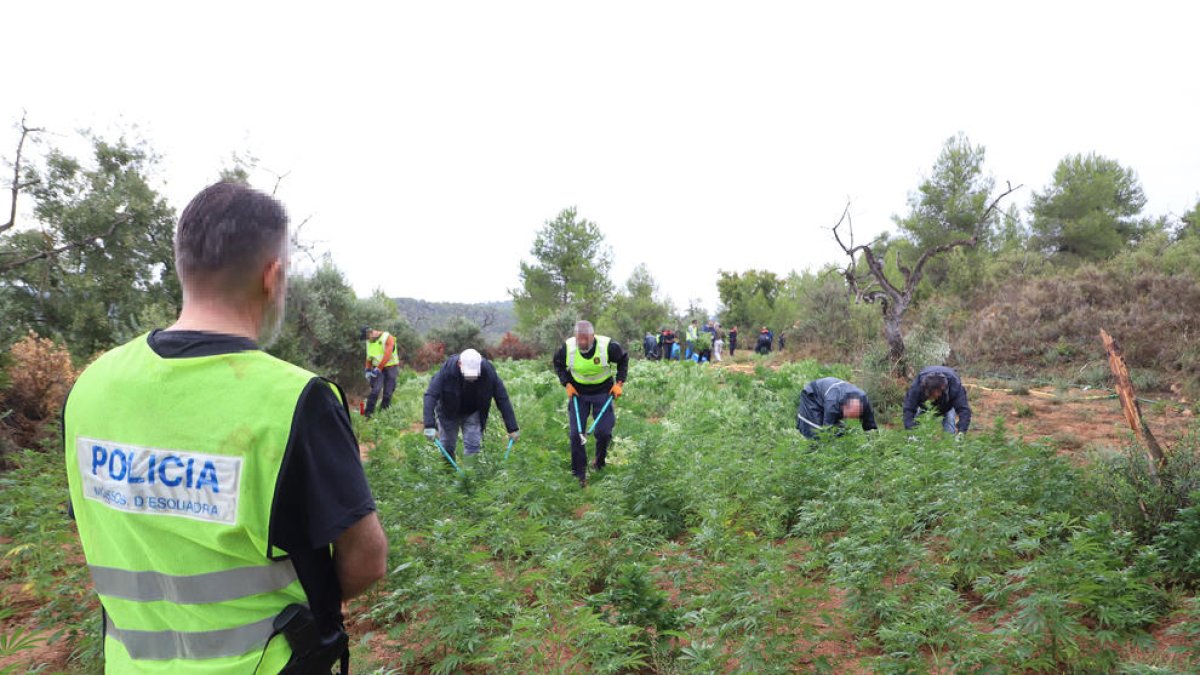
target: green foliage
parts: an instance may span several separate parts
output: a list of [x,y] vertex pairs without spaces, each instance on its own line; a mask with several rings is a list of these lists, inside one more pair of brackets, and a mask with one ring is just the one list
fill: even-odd
[[597,317],[602,312],[612,291],[612,285],[608,276],[612,261],[612,253],[604,242],[604,236],[597,225],[585,219],[578,219],[576,209],[572,207],[562,210],[553,221],[547,221],[537,234],[532,247],[533,263],[520,262],[521,287],[511,291],[519,330],[528,335],[542,325],[548,316],[565,308],[572,308],[582,317]]
[[447,355],[459,353],[466,349],[471,348],[479,350],[487,350],[479,325],[467,318],[461,316],[452,320],[443,327],[431,330],[427,336],[428,340],[442,343],[445,347],[445,351]]
[[721,314],[721,324],[727,326],[740,326],[747,329],[768,324],[772,320],[775,301],[779,293],[781,282],[775,273],[767,271],[751,269],[741,273],[721,271],[717,284],[720,301],[723,307]]
[[360,326],[368,325],[396,336],[398,353],[403,363],[411,362],[419,346],[418,336],[398,314],[394,303],[379,290],[366,300],[357,298],[343,273],[327,260],[311,276],[290,276],[284,326],[279,338],[268,350],[274,355],[307,368],[346,387],[361,387],[365,347],[359,336]]
[[[827,374],[853,380],[849,367],[803,360],[753,374],[686,364],[634,361],[625,395],[615,404],[618,421],[607,467],[582,490],[570,475],[565,400],[547,363],[498,362],[523,433],[506,460],[503,429],[488,427],[482,452],[458,475],[418,432],[411,432],[429,376],[404,371],[392,408],[367,421],[355,417],[356,432],[372,448],[366,468],[390,547],[388,575],[356,610],[395,650],[376,650],[372,668],[408,672],[841,672],[854,666],[880,672],[1107,672],[1141,665],[1120,662],[1126,644],[1145,644],[1147,628],[1172,610],[1164,584],[1189,580],[1196,514],[1183,511],[1140,533],[1126,527],[1124,506],[1096,491],[1095,478],[1045,448],[1016,442],[1000,427],[956,439],[930,424],[913,431],[854,432],[813,445],[794,431],[792,420],[800,387]],[[30,582],[46,603],[45,625],[78,626],[91,611],[83,566],[69,564],[72,533],[62,511],[64,490],[61,454],[27,453],[18,472],[0,475],[1,552],[16,583]],[[845,657],[819,648],[833,641],[860,647]],[[93,635],[80,633],[73,644],[96,644]]]
[[940,153],[934,164],[932,174],[921,183],[917,191],[909,196],[909,215],[895,219],[898,226],[921,250],[958,239],[988,235],[988,223],[979,223],[995,181],[983,175],[983,164],[986,152],[983,146],[973,146],[967,137],[961,133],[946,140]]
[[657,286],[646,265],[642,264],[635,268],[623,289],[616,294],[606,309],[602,323],[613,327],[611,337],[615,338],[628,348],[640,344],[642,337],[647,333],[657,334],[661,328],[670,323],[673,310],[670,302],[658,299]]
[[1055,171],[1052,183],[1041,193],[1034,192],[1031,210],[1033,217],[1032,228],[1038,243],[1043,250],[1069,260],[1102,260],[1112,257],[1138,236],[1139,223],[1135,220],[1147,201],[1134,171],[1095,153],[1071,155],[1061,160]]
[[[121,138],[115,142],[91,135],[92,156],[84,162],[53,148],[47,152],[43,161],[31,163],[21,181],[31,186],[23,195],[32,200],[33,219],[0,237],[0,301],[6,320],[0,331],[6,342],[29,329],[67,341],[77,357],[84,359],[152,328],[164,326],[144,323],[174,316],[181,295],[175,275],[172,238],[175,213],[153,185],[158,158],[143,142]],[[90,242],[54,255],[53,250],[82,240]],[[40,254],[44,257],[22,264],[17,262]]]
[[15,458],[15,468],[0,475],[0,542],[0,555],[6,580],[38,604],[32,616],[41,638],[18,632],[0,638],[11,650],[38,641],[54,642],[65,639],[72,647],[72,663],[83,672],[98,672],[102,651],[100,637],[99,604],[91,589],[88,569],[77,561],[78,540],[67,512],[67,482],[61,449],[26,450]]

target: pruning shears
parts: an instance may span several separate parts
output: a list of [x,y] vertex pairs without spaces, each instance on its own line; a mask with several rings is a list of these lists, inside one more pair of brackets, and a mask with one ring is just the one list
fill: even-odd
[[452,457],[446,450],[440,441],[436,436],[433,440],[438,448],[449,462],[459,474],[463,474],[462,470]]
[[504,455],[503,460],[507,460],[508,456],[513,446],[515,439],[510,437],[508,441],[507,447]]
[[609,395],[604,405],[601,409],[599,413],[595,415],[587,431],[590,435],[600,419],[604,414],[612,403],[614,398],[612,395]]
[[577,432],[579,436],[581,445],[586,445],[586,435],[582,427],[581,423],[578,403],[578,399],[576,396],[572,396],[571,400],[574,405],[574,409]]

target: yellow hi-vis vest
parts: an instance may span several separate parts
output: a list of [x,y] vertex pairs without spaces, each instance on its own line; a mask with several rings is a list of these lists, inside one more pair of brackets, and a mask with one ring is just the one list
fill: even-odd
[[273,620],[289,603],[308,603],[292,563],[267,543],[273,498],[298,400],[315,375],[259,351],[190,358],[160,358],[142,336],[103,355],[78,378],[65,408],[66,469],[81,542],[106,617],[104,647],[107,673],[278,673],[292,652],[282,634],[271,638]]
[[609,337],[597,335],[593,337],[595,342],[595,352],[592,358],[581,358],[575,336],[565,340],[566,350],[566,366],[574,381],[581,384],[599,384],[613,376],[613,369],[609,361],[608,355]]
[[387,340],[392,337],[389,333],[383,332],[377,340],[368,340],[366,347],[367,359],[373,365],[383,368],[399,364],[398,350],[394,344],[391,356],[386,364],[381,364],[385,350]]

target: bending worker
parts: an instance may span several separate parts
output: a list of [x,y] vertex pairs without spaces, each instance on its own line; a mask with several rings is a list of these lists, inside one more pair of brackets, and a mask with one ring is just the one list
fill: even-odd
[[465,454],[469,456],[480,452],[483,435],[493,399],[502,415],[509,438],[515,441],[519,436],[519,429],[507,391],[493,365],[473,349],[467,349],[460,354],[449,357],[431,380],[424,395],[424,435],[431,440],[440,436],[441,445],[453,459],[456,452],[459,432],[461,428]]
[[621,397],[628,370],[628,355],[618,342],[606,336],[595,335],[593,325],[587,321],[578,321],[575,328],[575,336],[566,340],[553,356],[553,363],[559,380],[567,392],[572,471],[582,486],[586,488],[587,456],[584,433],[588,429],[588,417],[594,417],[596,449],[592,468],[598,471],[604,469],[607,450],[615,423],[615,407],[608,400]]
[[797,428],[804,436],[810,439],[816,438],[818,430],[831,428],[836,430],[837,436],[845,431],[844,419],[860,419],[863,431],[868,431],[877,429],[872,409],[866,393],[861,389],[838,378],[826,377],[808,383],[802,390],[796,422]]
[[370,385],[370,391],[364,415],[369,418],[373,415],[376,402],[382,389],[381,411],[390,407],[392,396],[397,383],[399,360],[394,336],[389,333],[364,326],[361,330],[360,338],[366,341],[366,360],[365,373]]
[[928,366],[920,371],[912,383],[905,397],[903,405],[903,421],[905,429],[912,429],[916,424],[916,417],[926,411],[926,405],[941,416],[943,429],[949,433],[965,433],[969,428],[972,414],[965,389],[958,374],[951,368],[944,366]]
[[387,544],[362,467],[344,396],[336,385],[260,350],[276,336],[282,323],[287,280],[288,221],[281,203],[242,184],[218,183],[201,191],[181,213],[175,240],[175,264],[182,288],[183,308],[174,326],[141,336],[100,356],[77,380],[64,409],[64,438],[71,507],[104,617],[104,660],[107,673],[278,673],[286,666],[301,672],[325,672],[348,657],[341,603],[363,592],[386,572]]

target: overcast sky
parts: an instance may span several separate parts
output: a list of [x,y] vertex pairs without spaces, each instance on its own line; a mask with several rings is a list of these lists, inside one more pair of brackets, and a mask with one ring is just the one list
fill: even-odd
[[[20,2],[0,8],[7,62],[0,88],[0,156],[11,159],[22,109],[58,143],[85,126],[109,135],[134,128],[160,154],[163,191],[178,210],[237,153],[258,156],[261,168],[288,174],[277,191],[296,222],[312,216],[303,234],[331,255],[361,296],[381,287],[388,295],[468,302],[508,299],[538,228],[568,205],[599,225],[614,253],[613,282],[622,286],[635,264],[646,263],[663,293],[682,308],[692,297],[714,310],[718,270],[768,269],[781,274],[839,260],[829,232],[848,199],[862,240],[891,226],[948,138],[961,131],[988,150],[985,168],[999,182],[1024,183],[1017,204],[1048,185],[1057,162],[1067,154],[1095,151],[1137,171],[1149,200],[1146,214],[1184,213],[1200,198],[1200,56],[1195,41],[1200,2],[739,2],[557,2],[300,3]],[[262,170],[254,182],[269,190],[275,180]]]

